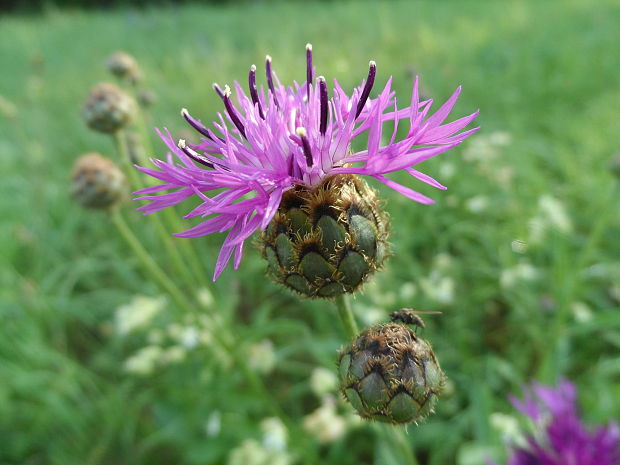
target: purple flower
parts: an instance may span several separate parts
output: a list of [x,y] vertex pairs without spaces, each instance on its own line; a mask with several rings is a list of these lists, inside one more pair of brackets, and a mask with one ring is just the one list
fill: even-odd
[[620,429],[615,421],[610,421],[606,426],[599,426],[591,430],[586,428],[582,423],[576,407],[576,388],[571,382],[561,381],[556,389],[536,383],[525,389],[525,396],[523,400],[511,398],[512,404],[536,424],[536,432],[525,436],[526,445],[519,447],[514,447],[508,465],[620,465]]
[[[327,176],[346,173],[370,176],[411,199],[424,204],[434,203],[431,199],[384,176],[402,169],[415,178],[440,189],[446,188],[431,177],[416,170],[414,166],[459,144],[479,128],[459,132],[477,117],[478,112],[442,125],[459,97],[460,87],[431,117],[430,112],[432,100],[420,101],[417,77],[414,83],[410,106],[398,109],[390,79],[376,98],[369,98],[376,76],[376,64],[371,61],[367,79],[348,96],[336,80],[330,99],[325,79],[321,76],[315,79],[315,70],[312,64],[312,48],[308,44],[306,56],[307,66],[306,83],[284,87],[272,71],[270,56],[266,61],[266,88],[256,86],[256,67],[252,65],[249,75],[249,95],[235,82],[236,104],[232,101],[230,88],[213,87],[223,101],[225,111],[213,125],[214,129],[209,129],[183,109],[181,114],[191,126],[201,134],[201,144],[189,145],[182,140],[176,143],[168,132],[159,134],[171,150],[166,160],[151,160],[157,169],[138,168],[163,183],[137,192],[139,200],[151,201],[138,209],[149,214],[197,195],[202,203],[184,217],[203,217],[204,221],[176,236],[187,238],[228,231],[216,264],[214,280],[219,276],[234,253],[234,268],[239,266],[245,241],[256,229],[265,229],[278,209],[283,193],[296,184],[315,186]],[[367,149],[352,153],[351,142],[359,136],[367,138]],[[383,127],[385,122],[395,122],[387,144],[382,145]],[[402,140],[396,140],[397,128],[408,122],[408,132]]]

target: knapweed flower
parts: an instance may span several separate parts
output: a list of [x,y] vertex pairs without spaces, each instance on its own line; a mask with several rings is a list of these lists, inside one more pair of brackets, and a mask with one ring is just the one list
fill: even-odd
[[[183,109],[182,116],[201,136],[201,142],[195,145],[174,141],[169,133],[160,134],[171,151],[166,160],[153,160],[156,169],[140,168],[144,172],[160,180],[162,184],[139,191],[138,199],[151,201],[139,209],[149,214],[196,196],[202,202],[185,217],[202,217],[203,221],[177,236],[189,238],[228,231],[215,267],[214,280],[220,275],[234,254],[234,268],[239,266],[245,240],[257,230],[264,231],[279,212],[294,230],[284,231],[291,244],[283,244],[283,256],[274,248],[277,279],[285,282],[295,275],[292,287],[303,293],[314,296],[323,288],[325,296],[336,295],[344,288],[349,291],[357,287],[366,275],[374,270],[385,252],[385,231],[383,214],[376,212],[374,193],[358,175],[369,176],[417,202],[429,204],[431,199],[387,178],[387,174],[403,170],[415,178],[441,189],[446,188],[430,177],[416,170],[414,166],[459,144],[479,128],[462,131],[476,116],[478,112],[443,125],[459,96],[460,88],[431,116],[432,100],[420,101],[416,78],[409,107],[399,109],[389,79],[375,99],[370,97],[376,78],[376,65],[371,60],[367,79],[348,96],[336,80],[330,96],[325,78],[316,76],[312,61],[312,48],[308,44],[306,56],[306,82],[287,87],[281,84],[272,69],[270,56],[266,61],[266,87],[256,85],[256,66],[251,66],[249,74],[249,95],[235,82],[236,104],[229,88],[214,87],[226,109],[211,130]],[[356,268],[358,274],[345,282],[338,267],[331,262],[323,244],[303,243],[304,227],[311,236],[317,224],[312,222],[327,216],[335,219],[334,252],[341,262],[351,250],[363,257],[363,262],[354,256],[350,268]],[[319,212],[308,221],[308,209],[312,206],[326,207],[324,203],[307,203],[316,197],[316,189],[330,190],[328,197],[339,198],[334,193],[345,187],[350,191],[352,202]],[[288,199],[287,208],[296,208],[303,214],[296,220],[280,209],[286,194],[298,190],[300,200]],[[354,151],[351,143],[359,138],[367,140],[364,150]],[[317,252],[303,270],[300,264],[303,254]],[[354,243],[349,246],[339,242],[343,231]],[[358,229],[363,238],[355,238],[356,231],[349,228],[356,221],[361,224]],[[397,141],[397,133],[406,124],[407,130],[405,137]],[[383,134],[384,123],[394,123],[390,133]],[[277,233],[267,240],[277,240]]]
[[581,422],[576,404],[576,387],[568,381],[561,381],[556,388],[535,383],[525,389],[525,395],[523,400],[511,398],[513,405],[535,423],[536,432],[525,435],[525,445],[514,447],[507,465],[620,465],[620,429],[615,420],[590,430]]

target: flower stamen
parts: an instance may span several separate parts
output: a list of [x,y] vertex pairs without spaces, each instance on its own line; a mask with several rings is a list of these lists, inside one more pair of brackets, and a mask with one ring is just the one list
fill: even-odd
[[321,134],[325,135],[327,127],[328,107],[328,92],[326,82],[324,77],[320,76],[318,79],[319,86],[320,102],[320,125],[319,129]]
[[256,66],[252,65],[250,68],[249,77],[249,85],[250,95],[254,106],[258,106],[259,115],[262,119],[266,119],[265,118],[261,104],[258,96],[256,84]]
[[369,61],[369,71],[368,76],[359,101],[357,106],[356,115],[356,119],[360,115],[370,94],[372,88],[374,84],[376,75],[376,65],[375,61]]
[[304,154],[308,167],[312,167],[313,163],[313,159],[311,150],[307,136],[307,130],[303,127],[298,127],[296,130],[296,134],[300,137]]
[[179,139],[177,146],[190,158],[195,161],[201,164],[210,168],[214,168],[214,165],[201,156],[197,153],[189,148],[186,143],[185,139]]
[[273,81],[273,75],[271,66],[272,60],[271,55],[266,55],[266,61],[265,65],[266,69],[266,76],[269,90],[271,91],[275,105],[279,108],[279,104],[276,96],[275,89]]
[[312,46],[309,42],[306,46],[306,50],[307,72],[307,96],[309,101],[310,96],[310,92],[311,84],[313,80],[313,76],[312,55]]
[[233,123],[237,128],[243,137],[247,139],[244,127],[242,122],[237,114],[230,98],[231,94],[230,86],[226,85],[223,92],[223,99],[226,110]]

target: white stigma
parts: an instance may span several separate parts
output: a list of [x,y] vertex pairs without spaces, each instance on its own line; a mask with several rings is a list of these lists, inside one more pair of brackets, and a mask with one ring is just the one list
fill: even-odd
[[189,113],[187,109],[186,108],[182,108],[181,113],[182,116],[185,117],[189,116]]
[[311,51],[312,51],[312,44],[308,43],[306,45],[306,50]]
[[300,137],[305,137],[307,136],[307,132],[305,128],[303,127],[299,127],[297,128],[296,129],[296,134]]
[[374,60],[370,60],[372,61],[369,61],[369,66],[372,67],[376,67],[376,62]]
[[251,65],[250,69],[252,72],[256,72],[257,69],[255,65],[253,65],[255,64]]
[[325,82],[325,78],[324,76],[320,76],[316,79],[320,82]]
[[229,97],[231,96],[231,90],[229,86],[227,85],[225,85],[223,92],[224,96]]
[[271,62],[272,62],[272,57],[270,55],[266,55],[266,61]]
[[186,141],[183,139],[179,139],[177,146],[182,149],[186,147]]

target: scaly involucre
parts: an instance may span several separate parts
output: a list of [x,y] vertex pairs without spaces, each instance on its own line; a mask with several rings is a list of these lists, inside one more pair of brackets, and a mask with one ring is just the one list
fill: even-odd
[[[157,169],[138,168],[163,183],[138,191],[138,199],[151,201],[138,209],[149,214],[196,196],[202,202],[184,218],[201,217],[205,220],[176,236],[187,238],[228,231],[215,267],[214,280],[219,276],[234,253],[234,268],[239,266],[245,240],[258,229],[264,230],[278,209],[283,193],[296,184],[317,186],[326,176],[345,173],[370,176],[411,199],[424,204],[434,203],[431,199],[385,177],[388,173],[404,170],[415,178],[440,189],[446,188],[429,176],[415,170],[414,166],[459,144],[479,128],[459,132],[477,117],[478,112],[443,125],[460,94],[460,88],[430,117],[431,100],[420,101],[418,82],[416,77],[409,107],[398,109],[390,78],[376,99],[369,96],[375,81],[376,65],[371,61],[367,78],[348,96],[335,79],[331,98],[324,77],[315,78],[311,46],[307,46],[307,64],[306,83],[284,87],[271,70],[271,58],[267,56],[266,67],[267,88],[256,86],[256,67],[252,66],[249,75],[249,96],[245,94],[239,83],[234,82],[237,104],[232,103],[230,88],[214,85],[214,89],[223,100],[225,111],[213,125],[215,130],[209,129],[183,109],[182,116],[201,136],[200,144],[190,145],[173,139],[168,131],[159,134],[171,150],[166,160],[151,160]],[[368,141],[366,150],[351,152],[351,141],[367,134]],[[394,122],[394,127],[387,144],[381,145],[385,122]],[[396,141],[397,130],[402,121],[409,124],[407,134],[402,140]]]
[[525,396],[523,400],[511,399],[514,406],[534,421],[537,431],[533,434],[526,435],[526,445],[514,448],[508,465],[620,465],[620,429],[615,421],[589,429],[584,426],[579,416],[576,405],[576,387],[568,381],[561,381],[556,388],[535,383],[525,389]]

